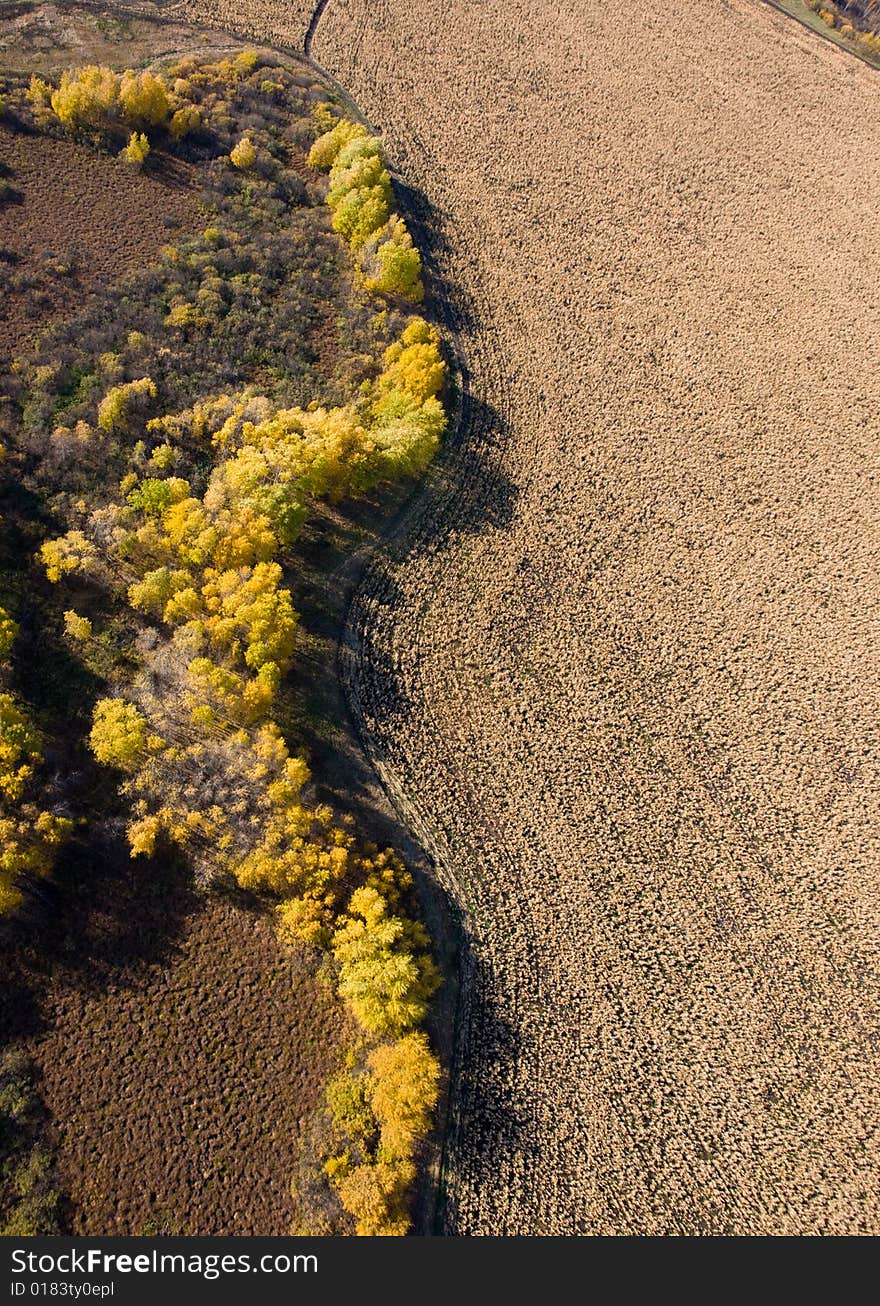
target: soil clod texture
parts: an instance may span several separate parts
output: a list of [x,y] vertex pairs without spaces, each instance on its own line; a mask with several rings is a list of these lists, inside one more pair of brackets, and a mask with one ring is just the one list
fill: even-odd
[[76,1235],[283,1235],[289,1232],[295,1208],[290,1186],[292,1167],[303,1146],[328,1076],[335,1068],[344,1025],[330,986],[315,979],[309,958],[280,952],[269,915],[251,902],[192,890],[188,869],[159,865],[152,881],[122,852],[67,875],[53,923],[42,919],[31,943],[12,954],[0,1022],[38,1067],[40,1096],[53,1121],[52,1138],[63,1225]]

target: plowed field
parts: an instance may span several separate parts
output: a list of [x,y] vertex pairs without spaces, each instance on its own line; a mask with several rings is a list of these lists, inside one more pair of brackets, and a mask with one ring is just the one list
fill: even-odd
[[[453,1233],[878,1233],[878,1189],[878,516],[877,479],[880,77],[866,66],[753,0],[675,0],[647,5],[539,0],[328,0],[310,47],[379,126],[434,244],[435,283],[453,287],[442,307],[466,358],[470,398],[443,467],[367,575],[351,616],[357,648],[349,688],[383,778],[464,905],[470,939],[446,1148],[443,1227]],[[301,5],[201,2],[185,10],[300,47],[310,13]]]

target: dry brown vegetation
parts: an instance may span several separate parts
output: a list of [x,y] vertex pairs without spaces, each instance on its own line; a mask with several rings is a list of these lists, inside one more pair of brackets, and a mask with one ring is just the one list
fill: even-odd
[[[878,1233],[878,681],[876,280],[880,246],[875,165],[880,84],[871,70],[760,3],[670,0],[666,5],[330,1],[318,24],[312,49],[383,129],[391,158],[437,207],[412,200],[435,234],[435,270],[447,285],[471,380],[460,444],[393,543],[393,558],[370,569],[352,616],[362,652],[351,664],[351,689],[382,774],[464,903],[471,942],[447,1145],[444,1227],[451,1232]],[[186,8],[294,45],[304,32],[298,8],[265,1],[231,6],[199,0]]]

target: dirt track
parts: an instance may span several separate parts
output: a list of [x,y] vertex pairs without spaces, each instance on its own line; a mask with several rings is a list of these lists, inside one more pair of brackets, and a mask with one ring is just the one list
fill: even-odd
[[[675,0],[647,5],[502,0],[328,0],[311,49],[381,127],[398,170],[436,204],[437,270],[450,286],[474,395],[462,439],[383,564],[368,575],[353,617],[364,651],[353,687],[382,769],[467,907],[473,947],[448,1143],[444,1227],[451,1233],[880,1233],[878,1186],[878,543],[877,460],[880,75],[753,0]],[[262,36],[300,46],[309,7],[255,1],[233,7]],[[185,11],[223,19],[223,3],[203,0]]]

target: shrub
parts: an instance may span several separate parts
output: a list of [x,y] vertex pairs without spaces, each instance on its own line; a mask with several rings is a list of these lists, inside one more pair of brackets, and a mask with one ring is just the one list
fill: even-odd
[[171,307],[163,322],[166,326],[184,329],[193,326],[200,325],[208,321],[194,304],[186,302],[179,302]]
[[132,132],[127,145],[122,152],[124,159],[129,163],[135,166],[142,166],[149,154],[150,146],[147,137],[142,133]]
[[68,636],[78,642],[84,642],[92,636],[92,624],[89,619],[78,614],[73,610],[66,610],[63,615],[65,631]]
[[348,1144],[357,1144],[367,1155],[373,1151],[378,1137],[377,1121],[371,1102],[371,1081],[369,1076],[345,1070],[333,1077],[327,1085],[326,1098],[331,1114],[334,1128]]
[[45,109],[50,105],[52,92],[51,87],[42,79],[32,74],[28,88],[25,94],[27,101],[31,103],[35,109]]
[[257,157],[257,151],[249,136],[243,136],[230,152],[230,159],[234,166],[242,170],[252,169]]
[[0,1228],[0,1236],[15,1236],[19,1237],[57,1235],[59,1231],[56,1216],[57,1194],[54,1189],[52,1158],[39,1138],[46,1119],[45,1109],[35,1090],[33,1065],[19,1049],[9,1047],[0,1057],[0,1177],[4,1180],[5,1196],[9,1199]]

